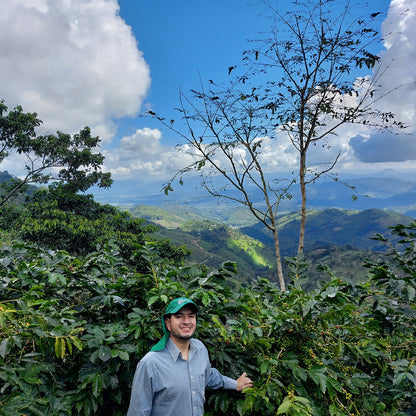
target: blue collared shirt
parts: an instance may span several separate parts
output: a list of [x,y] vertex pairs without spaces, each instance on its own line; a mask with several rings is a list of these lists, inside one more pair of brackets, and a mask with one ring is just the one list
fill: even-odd
[[206,386],[213,389],[223,388],[236,390],[237,381],[222,375],[217,370],[211,367],[207,350],[202,342],[196,339],[191,339],[188,360],[184,360],[181,353],[174,343],[169,339],[165,348],[160,351],[149,351],[138,364],[133,381],[129,410],[127,416],[203,416],[204,412],[205,390]]

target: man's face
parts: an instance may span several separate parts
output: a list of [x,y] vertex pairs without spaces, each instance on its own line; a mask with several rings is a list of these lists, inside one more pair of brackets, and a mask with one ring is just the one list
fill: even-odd
[[176,313],[165,319],[165,323],[166,327],[170,333],[171,338],[179,340],[189,340],[193,335],[196,329],[196,322],[197,316],[195,312],[190,308],[185,306]]

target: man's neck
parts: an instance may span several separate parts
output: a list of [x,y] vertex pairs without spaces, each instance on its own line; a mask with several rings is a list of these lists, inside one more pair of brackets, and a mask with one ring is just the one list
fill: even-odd
[[184,360],[186,360],[188,359],[188,355],[190,344],[190,339],[186,339],[186,340],[176,338],[171,335],[170,338],[172,341],[180,351]]

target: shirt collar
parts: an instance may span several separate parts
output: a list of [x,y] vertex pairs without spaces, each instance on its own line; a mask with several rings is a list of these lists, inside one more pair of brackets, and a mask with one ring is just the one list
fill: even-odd
[[[171,339],[169,338],[167,342],[166,346],[174,362],[175,361],[176,362],[181,355],[181,352]],[[190,346],[188,360],[190,361],[191,359],[195,354],[201,347],[191,338],[190,342]]]

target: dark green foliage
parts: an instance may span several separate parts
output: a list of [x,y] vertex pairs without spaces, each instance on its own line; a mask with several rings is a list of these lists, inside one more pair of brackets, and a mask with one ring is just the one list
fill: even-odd
[[3,248],[0,254],[0,381],[0,415],[125,415],[136,363],[161,336],[160,314],[172,298],[183,295],[190,297],[202,307],[197,336],[206,342],[213,364],[225,374],[235,377],[246,370],[256,384],[244,394],[233,392],[209,392],[206,415],[312,415],[339,416],[414,415],[414,390],[416,383],[414,310],[416,306],[415,251],[416,222],[406,226],[398,226],[392,231],[401,237],[403,250],[392,249],[390,262],[369,265],[370,281],[358,283],[342,281],[334,276],[314,291],[306,292],[301,288],[307,276],[302,259],[293,262],[290,271],[292,282],[289,292],[282,292],[266,279],[260,279],[247,288],[236,288],[229,284],[236,275],[235,264],[227,263],[213,274],[200,267],[174,267],[166,265],[159,255],[158,243],[144,244],[138,252],[149,273],[138,273],[123,260],[117,246],[109,244],[83,257],[74,257],[63,251],[43,250],[29,244],[19,244]]
[[[122,256],[128,264],[135,264],[138,271],[146,271],[144,264],[135,253],[143,244],[155,240],[148,235],[155,231],[155,226],[146,224],[144,220],[132,217],[126,212],[122,212],[118,208],[108,205],[102,205],[94,201],[92,195],[87,195],[74,193],[65,185],[60,184],[36,192],[31,200],[23,206],[19,205],[10,206],[4,210],[0,218],[0,227],[4,230],[14,230],[24,240],[34,242],[41,246],[58,250],[64,250],[75,255],[83,255],[95,251],[97,246],[102,245],[109,241],[115,241],[118,245]],[[172,264],[181,264],[185,257],[189,254],[189,250],[182,245],[173,245],[166,239],[159,242],[159,256]]]
[[[127,314],[136,305],[142,307],[140,296],[147,282],[145,277],[139,282],[121,263],[113,246],[80,260],[61,252],[46,252],[27,245],[17,245],[13,249],[5,248],[2,252],[3,266],[1,270],[2,281],[1,304],[2,328],[1,357],[3,369],[0,374],[3,396],[0,413],[6,415],[28,414],[32,415],[97,414],[97,409],[102,409],[98,414],[123,414],[114,410],[114,406],[122,400],[128,400],[127,384],[130,380],[135,360],[128,361],[130,353],[133,357],[138,353],[132,330],[128,331],[126,322]],[[125,289],[129,290],[129,297],[137,297],[132,304],[124,296]]]

